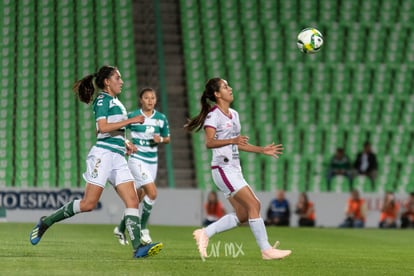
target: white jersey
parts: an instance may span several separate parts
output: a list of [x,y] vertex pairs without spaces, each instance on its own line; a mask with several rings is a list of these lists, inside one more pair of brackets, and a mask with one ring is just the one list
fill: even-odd
[[[238,114],[235,110],[230,108],[231,116],[228,116],[221,111],[218,106],[214,106],[210,111],[207,116],[204,123],[204,128],[210,127],[215,129],[216,131],[215,139],[220,140],[226,139],[230,139],[236,137],[240,135],[241,127]],[[213,154],[211,163],[212,167],[217,166],[231,165],[240,169],[241,170],[239,157],[239,153],[237,144],[232,144],[217,148],[213,148],[212,151]]]

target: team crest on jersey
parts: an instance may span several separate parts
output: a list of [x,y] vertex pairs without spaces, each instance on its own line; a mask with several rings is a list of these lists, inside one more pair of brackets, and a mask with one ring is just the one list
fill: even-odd
[[145,132],[145,133],[148,137],[152,137],[155,131],[155,128],[152,126],[147,126]]
[[117,104],[113,101],[115,100],[111,100],[109,104],[109,108],[111,108],[117,106]]
[[145,173],[141,173],[143,174],[141,176],[143,180],[146,180],[148,177],[149,176]]

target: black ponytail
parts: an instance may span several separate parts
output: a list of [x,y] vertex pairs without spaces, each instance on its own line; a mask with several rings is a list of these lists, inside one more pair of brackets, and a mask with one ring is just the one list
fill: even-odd
[[212,106],[211,106],[210,102],[216,102],[215,92],[219,91],[221,78],[212,78],[206,83],[205,88],[202,95],[200,99],[201,109],[199,114],[193,118],[188,120],[188,123],[183,127],[190,131],[199,131],[202,127],[207,116]]
[[116,67],[106,65],[101,67],[98,72],[86,76],[80,80],[76,81],[73,86],[73,90],[75,94],[79,97],[80,101],[84,102],[84,103],[88,104],[92,102],[95,91],[95,86],[100,89],[104,89],[105,85],[104,83],[105,79],[110,78],[117,69]]

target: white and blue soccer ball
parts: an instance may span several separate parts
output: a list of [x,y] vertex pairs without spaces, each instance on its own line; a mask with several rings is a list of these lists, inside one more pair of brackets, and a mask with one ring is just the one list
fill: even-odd
[[323,36],[320,31],[314,28],[306,28],[299,32],[297,39],[297,45],[300,50],[304,53],[310,54],[318,52],[321,48],[323,44],[324,40],[323,41]]

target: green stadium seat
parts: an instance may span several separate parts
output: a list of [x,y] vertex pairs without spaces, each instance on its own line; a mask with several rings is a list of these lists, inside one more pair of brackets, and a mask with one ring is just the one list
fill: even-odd
[[387,128],[381,124],[379,124],[373,127],[370,127],[370,141],[372,145],[373,149],[374,147],[378,156],[384,156],[387,149],[383,146],[388,144],[389,140],[389,132]]
[[346,147],[346,144],[347,140],[345,139],[346,135],[346,129],[344,126],[336,125],[331,124],[323,128],[324,142],[322,149],[322,153],[324,157],[326,162],[331,159],[335,152],[338,147],[343,147],[348,154],[350,153],[348,147]]
[[318,124],[328,126],[336,123],[336,112],[338,107],[336,98],[329,94],[318,96],[315,99],[319,111],[317,114],[317,118],[316,120]]
[[380,102],[378,95],[369,94],[369,95],[364,96],[360,99],[359,103],[361,104],[360,108],[358,105],[358,101],[355,101],[355,104],[351,103],[349,103],[353,105],[353,108],[351,112],[352,113],[356,114],[356,113],[359,108],[360,111],[360,117],[358,123],[362,125],[372,125],[377,123],[378,121],[378,116],[380,113],[381,100]]
[[389,34],[389,39],[387,39],[387,50],[385,53],[385,62],[388,64],[394,64],[399,65],[402,63],[403,59],[403,54],[405,50],[406,45],[400,42],[402,41],[406,38],[405,37],[409,36],[409,29],[404,27],[402,24],[396,23],[392,28],[392,29]]
[[297,64],[291,64],[290,71],[291,69],[291,93],[294,94],[301,95],[304,93],[310,93],[311,86],[310,88],[309,83],[310,81],[309,76],[309,71],[307,66],[303,63],[299,63]]
[[309,74],[310,84],[310,91],[309,91],[314,97],[322,96],[330,92],[330,83],[332,79],[331,74],[330,68],[324,63],[319,63],[315,64],[307,64]]
[[323,136],[322,138],[323,133],[323,129],[314,124],[311,123],[306,126],[302,126],[303,133],[302,142],[303,146],[303,150],[302,155],[303,156],[309,160],[311,160],[314,156],[322,154]]
[[288,22],[292,22],[297,20],[298,9],[296,1],[280,1],[279,5],[278,10],[282,11],[284,11],[279,13],[280,21],[278,21],[284,23]]
[[280,158],[276,160],[268,158],[267,157],[264,161],[265,166],[264,171],[264,177],[265,191],[272,191],[279,190],[283,189],[284,185],[284,174],[285,172],[284,167],[284,163],[282,159],[284,157],[280,157]]
[[399,64],[395,69],[395,74],[393,84],[394,85],[392,91],[393,94],[404,96],[410,93],[411,89],[411,82],[410,84],[411,75],[413,72],[412,68],[411,68],[405,64]]
[[270,86],[269,91],[271,98],[276,99],[277,102],[277,100],[281,94],[286,94],[288,90],[288,82],[286,81],[288,77],[288,74],[287,69],[284,63],[280,62],[277,62],[272,64],[273,65],[269,68],[269,72]]
[[277,12],[277,2],[275,1],[260,0],[259,7],[259,18],[260,22],[265,29],[268,26],[270,21],[278,22],[277,21],[278,17]]
[[365,34],[364,30],[364,26],[358,23],[354,23],[349,25],[346,31],[346,35],[344,43],[345,43],[344,48],[344,61],[351,64],[360,62],[364,57],[364,38]]
[[284,154],[288,155],[289,156],[296,153],[299,153],[300,145],[301,141],[300,140],[299,130],[292,124],[288,124],[290,125],[286,125],[279,127],[279,136],[281,140],[280,141],[284,146]]
[[18,17],[23,19],[19,23],[20,30],[17,36],[20,43],[17,46],[17,74],[16,78],[19,80],[16,84],[16,88],[18,100],[14,109],[23,111],[15,113],[16,117],[15,122],[16,122],[15,131],[19,134],[20,140],[15,146],[15,165],[16,177],[14,185],[18,187],[31,187],[35,185],[34,172],[34,159],[35,157],[33,152],[34,142],[35,109],[32,93],[34,85],[33,75],[35,76],[34,62],[35,48],[30,46],[34,44],[34,28],[35,24],[34,17],[30,16],[35,11],[34,3],[30,1],[25,1],[19,6]]
[[95,17],[96,23],[99,27],[99,31],[95,33],[96,38],[99,43],[96,43],[97,63],[100,64],[116,64],[116,60],[115,55],[114,48],[111,44],[115,41],[115,34],[113,31],[113,27],[112,16],[113,10],[105,8],[112,5],[112,1],[108,0],[104,0],[96,2],[96,12],[97,16]]
[[[331,93],[339,95],[348,94],[350,90],[351,77],[351,73],[352,71],[351,67],[342,63],[331,63],[330,65],[330,69],[332,73],[332,78],[336,81],[332,82],[332,89]],[[352,93],[354,92],[351,89]]]
[[386,34],[387,32],[384,31],[384,25],[380,23],[377,23],[370,26],[368,35],[367,39],[370,43],[366,44],[367,48],[365,57],[365,61],[369,63],[380,63],[384,61],[385,51],[384,42],[387,39]]
[[279,127],[290,125],[293,123],[294,115],[294,108],[293,103],[294,102],[289,99],[289,94],[285,93],[284,93],[277,96],[275,104],[276,116],[276,125]]
[[413,2],[409,0],[404,0],[406,1],[402,1],[402,2],[399,9],[399,16],[397,17],[398,21],[409,26],[410,25],[412,24],[414,17],[414,12],[413,14],[414,8],[414,4]]
[[[78,117],[77,106],[80,105],[74,95],[70,93],[61,93],[60,99],[57,103],[57,116],[60,123],[58,127],[61,131],[57,131],[57,149],[59,153],[57,157],[58,165],[56,176],[56,187],[73,188],[83,186],[83,181],[81,174],[85,168],[84,162],[87,152],[78,152],[78,139],[74,131],[78,126],[76,119]],[[73,58],[75,55],[75,45],[72,38],[74,31],[75,22],[73,17],[74,7],[72,1],[59,1],[58,6],[58,17],[56,17],[58,28],[62,31],[58,33],[57,52],[63,53],[57,57],[58,69],[56,73],[59,80],[58,85],[58,91],[70,91],[75,78],[72,71],[75,66],[75,62]],[[131,84],[125,76],[126,70],[122,70],[125,67],[118,63],[123,75],[124,82],[130,86]],[[82,164],[82,172],[78,171],[78,164]],[[121,95],[123,102],[127,102],[123,94]],[[122,1],[116,2],[120,4]]]
[[310,94],[303,94],[302,96],[298,96],[296,97],[297,101],[297,105],[298,111],[296,114],[297,116],[297,124],[302,126],[306,126],[310,124],[314,123],[316,114],[315,115],[316,102],[315,98],[310,96]]
[[[0,24],[0,32],[2,36],[2,49],[0,53],[2,69],[2,87],[4,91],[14,91],[15,83],[14,71],[8,68],[15,68],[15,56],[14,39],[16,23],[16,12],[14,8],[15,4],[13,1],[1,1],[0,6],[0,13],[1,17]],[[14,100],[12,96],[5,95],[0,104],[0,110],[1,118],[7,118],[0,123],[0,138],[2,142],[0,144],[0,187],[11,187],[15,185],[12,183],[14,172],[13,165],[13,154],[14,156],[13,141],[15,138],[11,129],[13,129],[13,120],[8,118],[13,118],[14,110]]]
[[[342,61],[343,57],[343,53],[344,43],[346,46],[344,39],[345,35],[343,26],[336,22],[332,22],[326,30],[323,34],[325,38],[329,38],[329,42],[325,42],[323,46],[323,51],[317,54],[323,53],[325,55],[325,59],[327,63],[337,63]],[[330,2],[329,0],[324,2]]]
[[287,159],[289,159],[287,175],[287,186],[286,190],[289,191],[295,192],[300,191],[304,191],[304,188],[307,181],[307,169],[306,165],[307,161],[302,158],[301,155],[297,154],[293,154]]
[[379,21],[383,22],[385,24],[390,24],[390,22],[396,22],[397,16],[397,7],[399,6],[398,2],[392,1],[385,1],[381,2],[381,5],[378,10],[379,12],[378,17]]
[[267,66],[272,67],[274,63],[282,61],[284,57],[284,53],[283,40],[280,38],[283,38],[283,31],[278,27],[276,22],[272,21],[272,24],[268,24],[267,26],[274,25],[274,28],[268,29],[264,34],[265,41],[264,46],[264,60]]
[[258,18],[258,9],[257,5],[256,0],[244,0],[246,1],[241,1],[239,2],[240,12],[240,18],[242,22],[242,23],[257,22]]
[[360,4],[359,22],[365,25],[369,25],[378,20],[377,19],[376,16],[377,16],[376,12],[378,7],[379,2],[375,1],[362,1]]
[[[114,1],[115,15],[117,32],[115,32],[115,40],[117,44],[116,48],[115,59],[116,64],[122,72],[122,77],[126,86],[128,87],[127,91],[137,91],[137,78],[135,62],[134,37],[132,7],[131,1],[125,0]],[[131,93],[123,93],[122,100],[128,110],[130,110],[131,106],[135,106],[136,98],[135,93]]]
[[338,4],[339,17],[339,21],[347,23],[347,22],[351,23],[356,21],[357,13],[358,9],[357,2],[353,1],[343,1],[339,6]]
[[320,1],[314,0],[309,0],[305,1],[301,1],[300,6],[298,6],[299,12],[299,17],[301,21],[301,23],[306,25],[313,26],[314,26],[313,22],[317,19],[318,15],[318,3],[316,3]]

